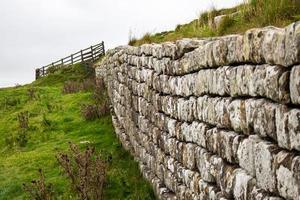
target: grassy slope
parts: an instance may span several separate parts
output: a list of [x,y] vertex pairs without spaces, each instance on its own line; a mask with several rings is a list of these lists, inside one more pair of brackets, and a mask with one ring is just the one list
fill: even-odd
[[[62,95],[62,90],[63,82],[69,79],[83,79],[86,72],[81,66],[76,66],[75,68],[61,72],[55,74],[37,81],[32,84],[16,88],[0,89],[0,199],[26,199],[26,195],[22,192],[22,183],[30,181],[36,177],[38,168],[42,168],[45,172],[46,180],[54,184],[55,193],[58,195],[59,199],[75,199],[74,194],[69,190],[68,180],[61,175],[61,171],[56,161],[55,156],[57,152],[68,148],[68,140],[78,144],[82,141],[90,141],[92,145],[106,154],[112,154],[112,163],[109,169],[108,182],[105,191],[105,199],[155,199],[151,188],[147,182],[143,180],[138,170],[137,164],[129,154],[123,150],[114,133],[110,116],[104,117],[94,121],[85,121],[82,117],[80,111],[81,104],[93,101],[91,92],[82,92],[74,94]],[[24,147],[16,147],[10,148],[4,140],[19,130],[17,116],[21,111],[29,111],[30,115],[29,120],[29,143]],[[30,100],[28,94],[27,89],[33,87],[37,89],[39,96],[39,100]],[[51,125],[44,125],[45,118]],[[4,103],[9,101],[13,103]]]
[[[229,34],[243,33],[247,30],[254,28],[268,26],[270,25],[278,27],[283,27],[288,25],[294,21],[300,20],[300,1],[296,0],[250,0],[250,3],[237,6],[229,9],[215,10],[209,11],[201,14],[198,18],[187,24],[177,26],[175,30],[159,33],[152,34],[147,32],[141,39],[131,38],[129,42],[130,45],[137,46],[147,43],[160,43],[168,41],[173,41],[184,38],[201,38],[206,37],[221,36]],[[233,17],[227,18],[222,22],[219,28],[212,28],[209,23],[215,16],[232,14],[232,13],[240,12]]]

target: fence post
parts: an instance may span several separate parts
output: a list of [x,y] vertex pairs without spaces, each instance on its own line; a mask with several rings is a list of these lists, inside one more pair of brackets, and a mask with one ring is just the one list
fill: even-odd
[[102,52],[103,50],[102,54],[105,55],[105,49],[104,42],[103,40],[101,44],[102,46]]
[[61,62],[62,68],[64,66],[64,62],[62,58],[61,60]]
[[36,69],[35,78],[36,80],[40,78],[40,69],[38,69],[40,68]]
[[93,46],[89,47],[91,48],[91,53],[93,63],[94,61],[94,55],[93,50]]
[[73,54],[71,54],[71,65],[73,65]]
[[83,51],[82,50],[80,51],[81,55],[81,62],[84,62],[83,55]]

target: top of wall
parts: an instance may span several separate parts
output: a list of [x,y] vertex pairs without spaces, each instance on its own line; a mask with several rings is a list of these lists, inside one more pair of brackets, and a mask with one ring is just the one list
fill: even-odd
[[182,75],[205,68],[213,68],[221,66],[243,64],[251,63],[254,64],[267,64],[280,65],[285,67],[289,67],[300,63],[300,22],[298,21],[284,28],[268,27],[247,30],[245,34],[241,35],[230,35],[221,37],[198,39],[185,39],[174,42],[168,42],[160,44],[145,44],[139,47],[127,46],[122,46],[108,52],[109,56],[115,53],[123,59],[121,55],[144,56],[152,56],[157,59],[164,61],[164,65],[160,65],[157,69],[158,74],[159,73],[170,75]]

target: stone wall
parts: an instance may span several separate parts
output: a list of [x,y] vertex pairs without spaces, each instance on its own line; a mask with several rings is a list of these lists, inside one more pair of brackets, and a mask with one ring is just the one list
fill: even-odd
[[204,39],[185,39],[173,43],[147,44],[140,47],[123,46],[109,51],[105,59],[96,70],[99,77],[105,77],[113,108],[113,121],[116,132],[124,147],[131,152],[139,163],[142,173],[152,184],[159,199],[201,199],[205,200],[224,199],[250,199],[257,200],[300,199],[300,64],[300,32],[300,23],[294,23],[284,29],[269,27],[249,30],[243,35],[232,35],[224,37]]

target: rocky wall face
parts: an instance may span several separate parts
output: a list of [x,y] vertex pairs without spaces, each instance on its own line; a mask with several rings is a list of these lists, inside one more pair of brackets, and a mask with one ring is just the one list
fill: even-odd
[[218,199],[263,200],[300,199],[300,64],[300,23],[294,23],[284,29],[269,27],[249,30],[243,35],[233,35],[202,40],[190,39],[181,40],[174,43],[148,44],[139,47],[123,46],[109,51],[106,57],[96,69],[98,78],[104,77],[113,107],[113,123],[117,134],[125,149],[131,152],[139,163],[141,172],[152,184],[159,199],[213,200]]

